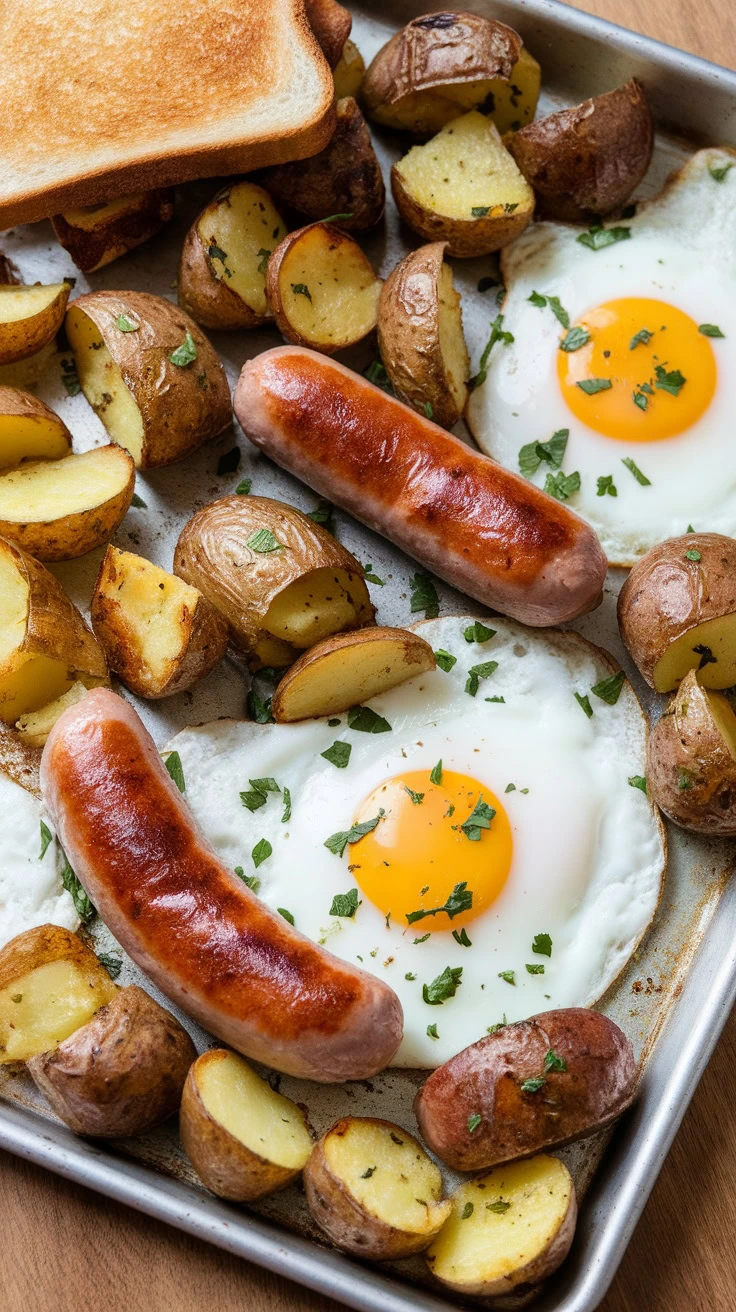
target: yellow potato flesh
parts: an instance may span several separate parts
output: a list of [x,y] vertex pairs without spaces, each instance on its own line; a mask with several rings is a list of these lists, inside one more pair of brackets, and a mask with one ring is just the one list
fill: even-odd
[[364,702],[424,671],[427,666],[419,661],[409,663],[405,648],[400,639],[380,638],[322,654],[288,680],[288,686],[280,700],[281,710],[278,719],[296,720],[333,714]]
[[0,672],[15,650],[22,644],[25,635],[29,606],[29,587],[10,553],[4,551],[0,553]]
[[199,235],[209,253],[214,246],[225,256],[225,260],[209,254],[210,266],[215,277],[223,282],[257,314],[265,316],[268,310],[265,289],[265,270],[268,257],[286,234],[287,229],[264,189],[249,183],[242,183],[231,188],[226,197],[205,210],[198,223]]
[[510,154],[505,148],[494,125],[480,113],[472,112],[456,119],[425,145],[413,147],[396,167],[406,190],[426,209],[450,218],[468,220],[486,215],[473,214],[474,210],[485,210],[490,214],[506,212],[508,206],[527,207],[533,203],[533,193]]
[[38,383],[48,371],[56,351],[56,342],[55,338],[50,341],[37,352],[21,360],[5,364],[0,364],[0,385],[26,389]]
[[420,122],[426,134],[438,132],[451,121],[464,112],[480,108],[496,125],[500,133],[518,129],[531,121],[535,114],[541,83],[541,71],[539,63],[523,48],[520,57],[514,66],[508,81],[497,78],[465,82],[447,83],[407,96],[397,105],[387,105],[376,110],[373,116],[376,121],[391,127],[411,129]]
[[293,1102],[277,1093],[238,1056],[229,1053],[225,1058],[205,1062],[197,1069],[197,1087],[205,1108],[214,1119],[252,1152],[282,1168],[301,1170],[311,1154],[312,1143],[303,1113]]
[[294,331],[304,340],[334,347],[359,340],[375,327],[381,285],[366,257],[354,242],[336,241],[326,229],[316,226],[306,230],[285,256],[278,274],[284,311]]
[[654,686],[659,693],[675,689],[690,669],[698,669],[704,653],[695,651],[695,647],[706,647],[716,659],[703,665],[699,672],[699,682],[705,687],[721,689],[736,685],[736,612],[706,621],[688,630],[670,645],[655,666],[653,673]]
[[129,479],[129,462],[114,448],[107,446],[55,461],[41,461],[27,462],[0,476],[0,520],[15,523],[51,523],[62,518],[103,505],[122,491]]
[[63,217],[70,226],[86,231],[91,231],[108,223],[113,219],[125,214],[136,212],[145,204],[148,193],[143,192],[137,194],[100,204],[71,209],[63,212]]
[[46,286],[0,286],[0,323],[11,323],[32,318],[47,309],[61,294],[65,289],[66,283]]
[[417,1143],[397,1130],[356,1119],[344,1134],[329,1134],[324,1142],[324,1152],[328,1167],[347,1187],[351,1195],[370,1213],[385,1223],[408,1233],[417,1234],[432,1232],[441,1221],[443,1210],[449,1210],[449,1206],[441,1202],[442,1180],[438,1169]]
[[92,980],[76,964],[60,959],[40,966],[24,975],[0,992],[0,1063],[23,1060],[53,1048],[92,1018],[95,1012],[114,995],[115,987],[111,981]]
[[87,689],[81,681],[77,681],[63,694],[38,710],[20,716],[15,726],[17,732],[28,746],[43,747],[55,722],[67,708],[75,704],[86,695]]
[[271,604],[263,621],[264,628],[272,635],[299,649],[305,649],[319,641],[356,623],[358,616],[358,609],[353,597],[364,607],[370,604],[365,584],[355,576],[351,576],[345,571],[322,568],[296,580],[281,592]]
[[459,295],[454,289],[451,269],[447,264],[443,264],[440,272],[438,291],[438,327],[440,350],[444,364],[451,393],[459,410],[463,411],[467,397],[468,355],[463,332]]
[[98,329],[88,316],[72,306],[67,315],[66,323],[67,335],[75,356],[80,383],[85,396],[99,417],[112,439],[127,449],[136,463],[140,464],[143,448],[143,421],[140,411]]
[[135,635],[143,664],[147,666],[156,679],[160,679],[167,673],[171,663],[179,658],[188,636],[187,613],[194,613],[200,595],[197,590],[159,567],[131,553],[115,552],[116,579],[106,587],[103,580],[102,593],[117,602]]
[[728,699],[719,693],[706,691],[705,695],[715,723],[731,755],[736,759],[736,716]]
[[22,460],[57,460],[69,454],[71,448],[68,434],[62,425],[44,417],[19,416],[0,414],[0,470],[18,465]]
[[348,39],[345,44],[341,57],[333,72],[335,96],[338,100],[348,96],[357,97],[360,89],[365,71],[365,64],[360,52],[352,40]]
[[14,723],[22,714],[38,710],[59,697],[69,689],[74,679],[74,673],[61,661],[45,655],[21,655],[16,666],[7,671],[0,672],[0,720],[6,723]]

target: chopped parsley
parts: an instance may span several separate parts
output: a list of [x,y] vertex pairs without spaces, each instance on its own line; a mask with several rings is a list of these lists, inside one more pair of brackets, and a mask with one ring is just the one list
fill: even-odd
[[486,1204],[486,1209],[496,1214],[502,1215],[511,1208],[511,1203],[501,1198],[497,1200]]
[[311,303],[312,301],[311,294],[307,285],[303,283],[294,283],[290,285],[293,295],[304,295]]
[[441,785],[442,781],[442,759],[439,760],[430,773],[430,783],[437,785]]
[[646,328],[642,328],[630,339],[629,348],[631,351],[641,344],[648,344],[654,333]]
[[632,398],[635,405],[643,411],[646,411],[648,406],[648,398],[642,390],[632,392]]
[[267,839],[261,839],[254,847],[251,854],[255,867],[257,868],[272,855],[272,847],[270,843]]
[[532,951],[540,955],[551,957],[552,945],[552,941],[550,935],[546,933],[540,933],[534,936],[532,944]]
[[180,368],[185,368],[197,359],[197,348],[191,333],[187,330],[185,336],[184,342],[171,353],[169,357],[169,361],[176,366]]
[[334,512],[334,508],[331,503],[321,498],[317,507],[307,513],[307,517],[311,519],[312,521],[325,527],[327,531],[334,535],[335,529]]
[[647,793],[647,782],[645,776],[636,776],[636,775],[628,778],[629,785],[641,791],[646,795]]
[[134,493],[131,502],[131,506],[137,508],[147,508],[147,503],[136,493]]
[[562,305],[559,298],[555,296],[548,296],[542,295],[536,291],[532,291],[531,295],[527,298],[529,302],[538,308],[549,307],[564,329],[569,329],[570,324],[569,315]]
[[433,1039],[439,1039],[437,1028],[437,1023],[427,1024],[427,1028],[426,1030],[427,1036]]
[[687,770],[680,768],[678,774],[677,785],[679,790],[684,791],[688,791],[692,789],[692,778]]
[[524,476],[529,477],[535,472],[543,461],[557,469],[561,467],[564,456],[569,435],[569,429],[562,429],[556,431],[547,442],[534,441],[527,444],[520,449],[518,458],[520,471]]
[[376,817],[361,823],[355,824],[347,831],[340,831],[332,835],[324,842],[324,846],[334,854],[342,857],[348,844],[353,844],[357,842],[367,834],[375,829],[386,812],[381,808]]
[[444,912],[451,919],[467,910],[472,909],[473,893],[467,889],[467,880],[456,884],[443,905],[427,910],[417,910],[406,914],[407,923],[412,924],[419,920]]
[[525,1093],[537,1093],[546,1083],[544,1074],[538,1076],[530,1077],[521,1082],[520,1087],[521,1091]]
[[465,1203],[463,1210],[461,1214],[461,1219],[465,1220],[469,1218],[473,1213],[474,1209],[474,1205],[472,1201],[469,1201]]
[[416,945],[420,944],[428,940],[432,935],[428,932],[422,936],[413,940],[413,944]]
[[385,582],[373,571],[373,567],[371,563],[369,563],[364,566],[364,576],[366,580],[380,586],[385,586]]
[[74,360],[61,359],[62,382],[67,394],[71,397],[78,395],[81,391],[81,384],[78,375],[76,363]]
[[709,172],[714,181],[718,183],[723,183],[730,170],[734,167],[733,163],[729,163],[723,166],[715,167],[709,166]]
[[573,494],[580,490],[581,482],[579,471],[575,471],[566,476],[561,470],[556,474],[548,473],[545,480],[544,491],[558,500],[565,501]]
[[285,549],[284,545],[279,543],[272,531],[270,529],[262,528],[252,535],[247,542],[247,546],[253,551],[259,554],[268,554],[275,551]]
[[265,700],[262,699],[254,688],[251,688],[247,696],[246,703],[248,712],[250,717],[254,722],[263,724],[273,722],[273,716],[271,710],[271,704],[272,700],[270,697]]
[[122,969],[122,958],[104,953],[98,953],[98,959],[112,979],[115,980],[119,977]]
[[172,751],[167,756],[164,762],[165,768],[178,789],[182,794],[186,791],[184,775],[180,754],[176,751]]
[[472,947],[472,941],[470,940],[464,927],[460,931],[454,930],[452,931],[452,935],[456,942],[461,946],[468,947]]
[[256,875],[246,875],[242,866],[235,866],[234,872],[249,888],[256,896],[261,886],[261,881]]
[[404,785],[404,790],[409,796],[413,805],[420,805],[423,801],[425,794],[413,790],[406,785]]
[[395,393],[387,372],[381,360],[377,359],[370,363],[363,372],[363,376],[369,381],[393,396]]
[[711,338],[725,338],[725,335],[717,325],[709,324],[701,324],[698,328],[699,333]]
[[496,814],[495,809],[483,801],[482,796],[481,795],[467,820],[460,825],[460,829],[470,841],[480,841],[482,830],[487,830]]
[[343,741],[337,740],[331,746],[321,753],[322,757],[339,769],[345,769],[349,762],[352,749],[352,744]]
[[575,691],[574,696],[576,700],[581,707],[588,718],[593,717],[593,710],[591,706],[590,701],[587,695],[582,695]]
[[556,1072],[563,1072],[567,1071],[567,1064],[564,1058],[562,1058],[551,1049],[546,1054],[544,1060],[544,1069],[545,1073]]
[[295,925],[295,920],[293,914],[288,910],[286,908],[278,907],[277,910],[280,915],[290,924],[293,926]]
[[596,697],[610,705],[615,705],[619,698],[623,686],[626,680],[625,672],[621,670],[599,682],[591,688],[591,691]]
[[698,562],[702,559],[701,554],[697,549],[689,549],[685,554],[685,558],[689,560],[689,561]]
[[486,217],[489,213],[492,207],[490,206],[475,206],[471,208],[471,216],[474,218]]
[[528,962],[525,966],[526,971],[531,975],[544,974],[545,972],[545,966],[541,963],[530,964]]
[[624,465],[632,474],[641,486],[651,486],[651,482],[630,457],[626,457],[621,459]]
[[655,388],[663,390],[676,397],[678,396],[681,389],[687,381],[679,370],[673,370],[667,371],[664,365],[659,364],[655,366]]
[[462,981],[463,967],[447,968],[429,984],[424,984],[422,990],[423,1001],[429,1005],[440,1005],[450,998],[454,997]]
[[507,346],[515,341],[512,333],[503,330],[503,315],[499,314],[491,324],[491,334],[481,356],[478,373],[470,379],[468,386],[471,391],[480,386],[487,380],[488,361],[493,347],[499,340]]
[[506,970],[498,973],[498,977],[500,978],[509,984],[515,986],[515,970]]
[[599,476],[597,480],[597,496],[602,496],[607,495],[617,497],[617,489],[614,483],[612,474],[605,476]]
[[449,672],[456,663],[457,658],[442,648],[434,652],[436,663],[444,672]]
[[333,898],[329,915],[337,917],[350,918],[354,918],[356,912],[359,904],[358,893],[357,887],[349,890],[347,894],[336,894]]
[[594,395],[602,391],[611,389],[612,383],[610,379],[598,377],[599,378],[584,379],[577,382],[576,384],[586,395]]
[[475,621],[473,624],[465,628],[464,633],[465,640],[469,643],[475,642],[483,644],[495,636],[496,630],[486,626],[479,621]]
[[477,693],[480,681],[490,677],[498,667],[498,661],[488,661],[470,667],[465,686],[465,692],[474,697]]
[[631,236],[631,228],[624,226],[616,226],[609,228],[604,228],[601,224],[591,225],[588,231],[577,236],[577,242],[594,251],[600,250],[624,240],[628,240]]
[[481,1124],[483,1119],[481,1113],[473,1113],[467,1117],[467,1129],[469,1134],[473,1134]]
[[133,320],[128,316],[124,314],[120,314],[115,321],[116,327],[122,332],[126,333],[138,331],[141,324]]
[[53,833],[42,819],[40,822],[40,850],[38,860],[42,860],[49,846],[53,840]]
[[61,873],[62,887],[70,894],[77,914],[84,923],[88,923],[96,914],[96,910],[88,896],[64,853],[64,861]]
[[268,263],[272,250],[264,248],[260,248],[258,252],[259,262],[257,268],[257,272],[262,275],[265,275]]
[[411,596],[410,609],[412,613],[423,612],[426,618],[436,618],[439,614],[440,607],[439,600],[435,586],[429,577],[417,572],[410,581]]
[[590,341],[590,334],[584,327],[578,326],[573,326],[562,339],[559,345],[559,349],[569,353],[574,352],[580,349]]
[[269,793],[281,794],[281,788],[273,777],[250,779],[251,790],[240,793],[241,802],[249,811],[254,812],[267,803]]
[[375,712],[372,708],[365,706],[357,706],[350,709],[347,716],[349,728],[355,731],[365,732],[373,734],[391,731],[391,726],[386,719]]
[[249,478],[245,478],[239,482],[234,491],[236,495],[246,495],[250,494],[252,484],[252,480]]

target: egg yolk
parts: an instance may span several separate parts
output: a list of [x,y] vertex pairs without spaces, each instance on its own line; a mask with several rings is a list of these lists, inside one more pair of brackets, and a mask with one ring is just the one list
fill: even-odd
[[677,308],[656,299],[628,297],[609,301],[587,311],[573,327],[582,329],[589,339],[578,349],[557,351],[557,372],[564,400],[573,414],[596,432],[617,440],[648,442],[674,437],[691,427],[706,412],[715,392],[717,373],[714,352],[708,337],[700,333],[694,320]]
[[[487,910],[502,891],[510,871],[513,845],[511,827],[501,801],[486,787],[470,776],[444,769],[439,785],[431,783],[428,770],[403,773],[381,783],[360,805],[354,823],[363,823],[385,812],[375,828],[350,847],[351,871],[362,893],[396,925],[415,927],[417,935],[460,929]],[[471,817],[479,802],[486,805],[479,810],[483,824],[473,825]],[[433,913],[415,917],[416,912]]]

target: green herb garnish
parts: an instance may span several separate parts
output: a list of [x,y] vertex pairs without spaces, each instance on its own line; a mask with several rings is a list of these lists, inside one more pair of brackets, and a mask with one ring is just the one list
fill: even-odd
[[407,923],[412,924],[421,919],[444,912],[451,919],[465,911],[472,908],[473,896],[472,892],[467,889],[467,882],[464,881],[455,885],[444,905],[426,910],[418,910],[406,914]]
[[551,957],[552,943],[550,935],[546,933],[540,933],[534,936],[532,947],[532,951],[540,955]]
[[291,284],[291,289],[294,295],[304,295],[311,303],[312,301],[311,294],[307,285],[303,283]]
[[410,581],[411,596],[410,609],[412,613],[424,612],[426,618],[436,618],[439,614],[440,607],[439,600],[435,586],[429,577],[417,572]]
[[124,314],[120,314],[115,321],[116,327],[122,332],[126,333],[138,331],[140,328],[140,323],[136,322]]
[[391,731],[391,726],[386,719],[375,712],[372,708],[365,706],[358,706],[350,709],[347,716],[348,726],[352,730],[370,733],[374,734]]
[[49,846],[53,840],[53,833],[42,819],[40,822],[40,837],[41,843],[38,861],[42,860]]
[[481,831],[489,829],[491,822],[496,814],[495,809],[483,801],[480,795],[478,800],[469,817],[459,827],[470,841],[480,841]]
[[185,334],[184,342],[171,353],[168,360],[177,367],[184,368],[194,362],[197,358],[197,348],[191,333],[187,330]]
[[437,785],[441,785],[442,781],[442,759],[439,760],[430,773],[430,783]]
[[563,429],[555,432],[551,438],[546,442],[535,441],[527,444],[520,449],[518,458],[520,471],[524,476],[529,477],[537,470],[543,460],[554,468],[560,469],[563,460],[569,435],[569,429]]
[[632,474],[640,485],[645,486],[650,486],[651,482],[630,457],[622,458],[622,462],[625,466]]
[[429,1005],[439,1005],[450,998],[454,997],[460,984],[463,971],[463,967],[447,968],[429,984],[423,985],[422,994],[424,1002]]
[[581,483],[579,471],[575,471],[566,476],[561,470],[556,474],[547,474],[544,486],[544,491],[558,500],[565,501],[580,488]]
[[350,890],[345,894],[336,894],[333,898],[329,915],[337,917],[354,918],[356,912],[359,904],[358,894],[358,890],[355,888]]
[[599,476],[597,480],[597,496],[602,496],[607,495],[617,497],[617,489],[614,483],[612,474],[605,476]]
[[267,839],[261,839],[254,847],[251,854],[256,869],[267,859],[272,855],[272,847],[270,843]]
[[623,226],[617,226],[605,229],[602,225],[592,225],[588,231],[579,235],[576,240],[581,244],[594,251],[602,249],[631,237],[631,228]]
[[257,531],[247,542],[247,546],[253,551],[259,554],[268,554],[274,551],[286,549],[283,544],[280,544],[271,530],[263,528]]
[[368,833],[374,830],[386,812],[381,808],[375,817],[362,823],[354,824],[348,831],[340,831],[332,835],[324,842],[324,846],[334,854],[342,857],[348,844],[352,845],[357,842]]
[[581,707],[588,718],[593,717],[593,710],[587,695],[582,695],[575,691],[574,695],[576,700]]
[[506,345],[512,344],[514,340],[513,334],[503,330],[503,315],[499,314],[491,324],[491,334],[481,356],[478,373],[470,379],[468,386],[471,391],[485,383],[487,376],[488,362],[493,346],[499,341]]
[[473,1134],[481,1124],[483,1118],[480,1113],[474,1113],[467,1117],[467,1127],[468,1133]]
[[61,876],[63,888],[70,894],[77,914],[83,923],[87,923],[96,915],[96,910],[75,873],[64,852],[64,858]]
[[345,769],[349,762],[352,749],[352,744],[343,741],[337,740],[331,746],[321,753],[321,756],[339,769]]
[[601,378],[579,380],[576,384],[586,395],[594,395],[602,391],[611,389],[612,385],[611,379]]
[[434,652],[437,665],[445,672],[449,672],[456,663],[457,658],[442,648]]
[[580,326],[575,326],[568,331],[559,344],[559,349],[569,353],[574,352],[580,349],[590,341],[590,334],[586,329]]
[[465,686],[465,692],[474,697],[477,693],[480,681],[490,677],[498,667],[498,661],[487,661],[470,667]]
[[178,751],[171,751],[167,756],[164,762],[165,768],[178,789],[182,794],[186,791],[184,774],[180,755]]
[[465,628],[463,636],[468,643],[476,642],[481,644],[490,640],[495,635],[496,630],[486,626],[479,621],[475,621],[473,624]]
[[625,672],[621,670],[614,674],[600,681],[590,689],[596,697],[610,705],[615,705],[619,698],[623,686],[626,680]]

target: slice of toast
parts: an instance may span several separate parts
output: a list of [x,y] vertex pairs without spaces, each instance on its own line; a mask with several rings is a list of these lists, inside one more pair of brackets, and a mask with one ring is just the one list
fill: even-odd
[[68,0],[24,0],[1,6],[0,41],[3,51],[2,102],[0,125],[0,229],[143,190],[172,185],[200,177],[241,172],[318,153],[334,128],[334,89],[330,71],[304,14],[304,0]]

